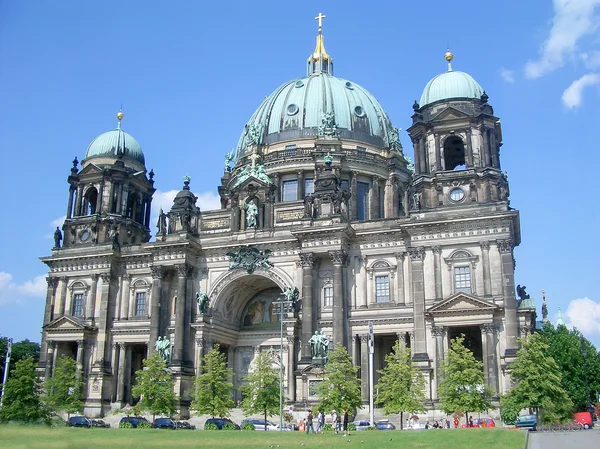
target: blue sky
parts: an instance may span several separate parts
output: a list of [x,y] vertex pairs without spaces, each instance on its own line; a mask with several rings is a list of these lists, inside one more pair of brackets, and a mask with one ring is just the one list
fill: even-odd
[[[545,288],[552,320],[560,306],[568,324],[576,326],[600,348],[599,240],[597,183],[594,174],[600,165],[597,137],[600,93],[600,0],[541,0],[493,2],[465,1],[429,1],[426,8],[410,2],[260,2],[48,1],[0,3],[0,141],[2,160],[0,237],[0,335],[39,340],[44,304],[46,268],[37,258],[51,253],[53,229],[65,214],[68,197],[67,178],[73,157],[83,158],[88,144],[97,135],[116,127],[115,114],[123,103],[123,128],[142,144],[148,167],[156,172],[155,210],[161,203],[167,208],[173,191],[181,188],[183,175],[189,174],[203,210],[218,207],[216,188],[222,175],[224,155],[234,147],[245,124],[264,97],[285,81],[305,75],[305,59],[313,51],[317,26],[314,18],[320,10],[327,15],[323,26],[326,48],[335,59],[335,74],[364,86],[379,100],[398,128],[410,127],[411,106],[429,79],[447,68],[443,57],[448,44],[454,53],[453,69],[469,72],[484,87],[503,126],[502,166],[509,174],[511,205],[521,211],[522,243],[515,251],[517,279],[541,305],[541,289]],[[403,130],[400,137],[407,154],[413,156],[409,139]]]

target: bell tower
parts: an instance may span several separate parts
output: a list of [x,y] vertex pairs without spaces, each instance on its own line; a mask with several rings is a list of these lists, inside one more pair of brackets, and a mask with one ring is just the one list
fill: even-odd
[[95,138],[88,147],[80,169],[78,169],[79,161],[75,158],[68,178],[69,188],[69,197],[66,218],[63,228],[63,244],[65,248],[111,243],[116,247],[126,244],[132,244],[148,242],[150,238],[150,217],[152,196],[155,190],[152,170],[147,174],[143,153],[137,141],[121,129],[121,122],[124,117],[123,111],[117,114],[118,124],[116,129],[102,134]]
[[445,55],[448,66],[447,72],[437,75],[426,85],[419,103],[415,102],[413,106],[412,126],[407,130],[413,143],[415,170],[410,207],[412,211],[436,209],[442,207],[470,206],[495,203],[507,208],[509,192],[507,178],[501,171],[500,158],[500,148],[502,144],[502,134],[500,120],[494,116],[493,108],[488,102],[488,96],[478,83],[467,73],[452,70],[453,54],[448,50]]

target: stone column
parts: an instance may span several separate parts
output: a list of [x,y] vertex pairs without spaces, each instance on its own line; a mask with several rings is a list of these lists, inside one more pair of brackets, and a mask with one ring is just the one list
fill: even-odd
[[308,342],[313,333],[313,273],[313,266],[315,261],[313,253],[303,253],[299,255],[303,273],[302,286],[302,328],[301,333],[302,337],[301,346],[301,354],[303,359],[311,359],[312,355],[311,348]]
[[178,284],[176,304],[175,323],[175,337],[173,355],[173,363],[177,364],[181,364],[185,363],[184,338],[185,336],[185,319],[187,307],[187,279],[190,272],[190,266],[184,263],[175,266],[178,278]]
[[371,176],[371,188],[369,194],[369,206],[368,219],[374,220],[379,218],[378,213],[379,206],[378,189],[378,176]]
[[350,191],[351,195],[350,202],[350,220],[357,220],[357,206],[358,202],[357,195],[357,171],[351,171],[350,174],[351,178],[350,183]]
[[435,338],[436,357],[435,358],[436,380],[436,386],[439,387],[440,382],[443,380],[442,365],[444,358],[444,339],[446,331],[443,327],[434,326],[431,329],[432,336]]
[[444,169],[443,167],[441,154],[440,137],[439,133],[435,133],[434,135],[435,141],[435,145],[436,171],[440,171]]
[[471,169],[474,165],[473,157],[472,140],[472,132],[470,128],[466,128],[466,150],[465,159],[466,167]]
[[412,141],[413,145],[414,161],[414,166],[415,174],[419,174],[420,172],[420,157],[419,153],[420,149],[419,146],[420,142],[420,138],[413,138]]
[[420,173],[424,174],[429,172],[429,170],[427,166],[427,160],[428,160],[426,152],[427,152],[426,140],[426,136],[424,134],[419,140],[419,155],[420,169]]
[[116,402],[125,402],[125,384],[126,362],[126,355],[127,347],[125,343],[121,342],[117,343],[118,351],[118,376],[116,398]]
[[59,279],[52,277],[47,277],[47,288],[46,299],[43,324],[45,325],[52,321],[54,318],[53,308],[54,306],[56,292]]
[[273,181],[273,185],[275,188],[274,192],[275,194],[275,202],[278,203],[280,202],[280,196],[281,192],[280,183],[280,174],[275,172],[272,176]]
[[151,268],[151,272],[153,280],[151,296],[150,327],[148,350],[149,356],[155,352],[155,344],[159,336],[160,328],[161,303],[162,281],[165,274],[163,266],[157,265],[153,265]]
[[500,255],[502,268],[504,305],[505,319],[505,327],[506,347],[505,356],[510,357],[516,356],[517,348],[517,333],[518,331],[517,308],[515,295],[514,274],[513,244],[512,240],[498,240],[497,244]]
[[86,298],[86,303],[85,318],[89,320],[93,320],[95,312],[95,305],[97,290],[98,274],[92,274],[91,277],[92,282],[89,294]]
[[195,342],[196,344],[196,377],[199,377],[202,373],[202,368],[203,358],[205,354],[205,350],[204,352],[206,342],[205,342],[204,338],[196,336]]
[[120,319],[124,320],[123,319],[127,320],[129,317],[129,311],[131,299],[131,293],[130,289],[131,275],[123,275],[122,289],[121,300],[121,304]]
[[499,169],[499,162],[497,144],[495,131],[491,129],[490,132],[490,149],[492,166]]
[[62,316],[66,313],[65,312],[67,289],[68,278],[64,276],[63,276],[59,278],[60,280],[60,293],[58,307],[58,316]]
[[442,283],[441,262],[441,246],[433,246],[432,250],[434,257],[434,273],[435,295],[435,301],[443,299]]
[[72,184],[69,189],[69,196],[67,212],[66,217],[68,219],[72,218],[73,211],[73,207],[75,192],[76,191],[74,186]]
[[490,164],[490,155],[489,142],[488,129],[483,126],[480,128],[481,130],[483,142],[483,150],[482,167],[488,167]]
[[151,228],[150,218],[151,216],[151,209],[152,197],[148,196],[146,203],[146,207],[144,221],[146,227]]
[[330,251],[329,253],[333,266],[333,306],[332,310],[333,316],[333,342],[334,346],[340,343],[347,347],[344,337],[344,300],[342,274],[342,267],[346,259],[347,255],[345,251]]
[[76,374],[77,378],[81,378],[83,373],[83,367],[84,345],[84,340],[77,340],[76,361]]
[[107,328],[109,323],[108,322],[110,295],[110,289],[113,276],[111,272],[105,272],[100,275],[102,280],[100,304],[98,323],[98,328],[95,366],[102,370],[104,370],[108,368],[107,356],[106,351],[108,336]]
[[369,364],[368,355],[369,357],[368,341],[369,337],[367,333],[359,335],[360,340],[361,356],[360,364],[361,374],[361,396],[364,401],[369,400]]
[[295,352],[294,347],[295,340],[294,336],[287,335],[287,340],[284,344],[284,353],[286,357],[287,396],[288,400],[295,403],[296,397],[296,391],[294,371],[294,356]]
[[411,259],[412,287],[414,304],[413,308],[414,312],[414,334],[415,344],[412,350],[413,359],[417,361],[425,361],[429,360],[427,353],[425,327],[425,300],[423,263],[425,256],[425,249],[421,247],[407,249]]
[[82,214],[83,191],[83,185],[80,184],[77,188],[77,193],[75,205],[75,216],[81,216]]
[[490,261],[489,257],[490,241],[481,241],[480,245],[482,252],[483,275],[484,293],[485,296],[488,297],[492,295],[491,286]]
[[45,369],[45,380],[50,379],[53,373],[54,362],[55,360],[56,342],[49,339],[46,343],[48,348],[47,351]]
[[399,304],[405,304],[405,299],[404,276],[404,263],[406,252],[396,252],[395,255],[397,263],[397,295],[396,302]]
[[496,352],[496,337],[497,327],[492,323],[488,323],[481,325],[482,335],[482,343],[485,342],[485,346],[484,355],[486,363],[485,365],[486,373],[486,381],[489,387],[490,387],[496,396],[498,392],[498,370]]
[[303,200],[304,198],[304,174],[303,170],[298,170],[297,173],[298,180],[297,181],[297,200]]
[[400,351],[404,352],[406,349],[406,342],[405,338],[406,334],[405,332],[398,332],[397,334],[397,338],[399,345]]
[[360,274],[361,286],[357,301],[358,307],[363,309],[368,307],[368,292],[367,287],[368,283],[367,278],[367,268],[368,260],[366,256],[361,257],[363,258],[359,258]]

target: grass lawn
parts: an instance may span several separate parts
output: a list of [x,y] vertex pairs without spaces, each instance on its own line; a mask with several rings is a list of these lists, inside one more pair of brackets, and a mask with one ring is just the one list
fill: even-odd
[[525,438],[524,431],[497,429],[464,429],[413,431],[371,431],[355,432],[349,437],[327,433],[323,435],[309,435],[299,432],[205,431],[138,429],[114,429],[52,428],[32,426],[0,425],[0,448],[5,449],[57,449],[61,448],[76,449],[124,448],[139,449],[165,448],[169,449],[188,448],[241,448],[246,449],[259,448],[266,449],[275,448],[323,449],[344,447],[368,449],[391,448],[479,449],[522,449]]

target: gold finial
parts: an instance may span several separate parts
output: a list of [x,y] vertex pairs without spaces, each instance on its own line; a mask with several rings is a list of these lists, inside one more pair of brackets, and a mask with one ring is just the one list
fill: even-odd
[[322,31],[322,19],[327,17],[325,16],[327,15],[323,15],[320,11],[317,17],[315,17],[315,20],[318,20],[318,28],[319,26],[318,32],[321,33]]
[[124,118],[124,114],[121,109],[116,115],[117,119],[120,121]]
[[451,62],[453,59],[453,54],[448,47],[447,51],[444,56],[445,59],[448,63],[448,71],[452,71]]

